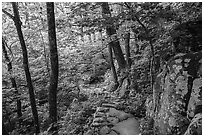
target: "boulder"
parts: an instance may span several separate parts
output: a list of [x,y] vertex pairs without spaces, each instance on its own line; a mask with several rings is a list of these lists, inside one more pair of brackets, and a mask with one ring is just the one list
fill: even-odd
[[113,117],[108,117],[107,120],[108,122],[113,124],[114,125],[118,123],[119,122],[119,118]]
[[140,133],[140,126],[139,121],[134,118],[128,118],[128,119],[118,123],[118,124],[115,125],[112,129],[114,130],[121,135],[139,135]]
[[107,126],[103,126],[100,130],[100,132],[99,130],[100,135],[105,135],[111,132],[111,128],[110,128]]
[[[202,92],[202,68],[201,70],[202,62],[202,52],[193,53],[183,54],[182,53],[178,54],[169,60],[161,73],[157,75],[154,86],[153,95],[153,99],[147,100],[147,112],[150,117],[153,117],[154,121],[155,133],[158,134],[181,134],[188,133],[189,126],[193,127],[192,121],[196,114],[201,113],[202,109],[202,100],[201,96]],[[197,129],[201,129],[199,123]],[[196,131],[196,133],[201,133],[201,131]]]
[[107,112],[108,117],[109,116],[116,117],[121,121],[131,117],[133,117],[133,115],[126,113],[123,111],[116,110],[115,108],[110,108],[109,112]]

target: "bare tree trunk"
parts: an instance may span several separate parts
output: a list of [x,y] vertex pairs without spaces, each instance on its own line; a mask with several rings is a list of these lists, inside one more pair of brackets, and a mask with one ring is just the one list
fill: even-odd
[[[135,16],[132,17],[133,22],[134,21],[137,21],[144,29],[146,33],[146,34],[149,38],[148,40],[150,45],[151,51],[151,57],[150,61],[151,59],[150,63],[151,61],[150,66],[151,81],[150,85],[151,83],[151,88],[153,92],[154,77],[154,63],[155,57],[154,52],[154,48],[151,37],[150,36],[148,28],[141,22],[139,18],[135,15]],[[133,10],[129,5],[129,4],[125,2],[126,6],[129,8],[130,12],[134,15],[134,11]]]
[[96,36],[95,32],[91,33],[93,34],[93,42],[96,42]]
[[4,54],[4,56],[6,60],[8,68],[8,71],[12,76],[10,79],[12,84],[12,88],[16,89],[15,90],[15,93],[17,97],[17,115],[19,119],[22,115],[21,108],[21,102],[20,100],[18,91],[16,82],[15,77],[13,77],[12,72],[13,74],[12,69],[12,64],[10,59],[7,53],[6,46],[7,44],[5,40],[4,39],[3,37],[2,40],[2,50]]
[[[55,22],[54,7],[54,3],[52,2],[48,2],[46,3],[47,7],[47,11],[48,27],[49,45],[50,49],[50,53],[51,69],[50,81],[49,92],[48,103],[49,101],[49,118],[51,123],[53,124],[57,124],[57,95],[58,77],[58,54],[57,49],[56,32]],[[58,132],[57,131],[57,126],[55,126],[52,131]]]
[[[126,68],[126,63],[125,59],[123,55],[122,49],[121,49],[119,41],[118,42],[117,37],[116,40],[110,42],[111,47],[113,48],[114,54],[118,64],[119,68],[119,70]],[[104,18],[111,17],[111,12],[110,14],[109,6],[107,2],[102,2],[101,7],[102,5],[102,13],[104,14],[102,14]],[[113,36],[114,35],[116,35],[116,29],[115,31],[114,27],[109,24],[108,25],[106,28],[106,31],[109,37]],[[116,37],[118,36],[115,36],[115,38]]]
[[125,34],[125,46],[126,56],[126,60],[128,69],[130,69],[131,65],[130,52],[130,33],[129,32]]
[[17,4],[16,2],[12,2],[12,4],[14,15],[14,22],[17,30],[18,36],[20,41],[23,54],[23,64],[25,72],[27,83],[28,88],[29,90],[29,94],[31,106],[32,111],[34,120],[35,131],[37,135],[40,131],[40,129],[38,119],[38,114],[36,106],[34,90],[33,87],[30,73],[29,68],[28,58],[27,54],[27,50],[24,39],[23,34],[21,28],[21,21],[20,21],[18,9]]
[[100,29],[99,32],[99,38],[102,42],[103,37],[102,34],[102,29]]
[[138,41],[137,36],[135,32],[132,33],[134,33],[134,37],[136,49],[136,54],[139,54],[140,48],[139,50],[139,45],[137,43],[137,39]]
[[110,58],[110,64],[113,76],[114,82],[114,89],[118,89],[117,88],[119,85],[118,81],[117,74],[114,64],[113,57],[112,48],[110,44],[109,43],[108,47]]
[[129,76],[129,74],[131,66],[130,50],[130,33],[129,32],[125,34],[125,45],[126,57],[126,61],[128,72],[127,85],[129,88],[130,84],[130,81],[131,83]]
[[91,34],[92,33],[88,33],[89,44],[90,43],[92,43]]

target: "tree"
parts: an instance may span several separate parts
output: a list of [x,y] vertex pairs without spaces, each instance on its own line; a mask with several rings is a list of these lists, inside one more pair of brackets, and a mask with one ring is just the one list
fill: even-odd
[[151,84],[150,83],[151,87],[151,88],[153,92],[154,77],[154,70],[155,72],[154,67],[155,67],[154,64],[155,57],[154,48],[152,40],[153,37],[151,36],[150,31],[141,21],[138,16],[134,13],[134,11],[129,4],[130,3],[126,3],[125,1],[125,4],[130,11],[131,16],[132,14],[132,19],[133,21],[137,21],[142,28],[144,29],[145,33],[146,36],[145,36],[149,42],[150,47],[151,51],[150,65],[150,69],[151,81],[150,80]]
[[[131,65],[130,50],[130,32],[127,32],[125,35],[125,49],[126,57],[126,61],[128,72],[130,72]],[[127,83],[128,81],[128,85],[129,87],[131,80],[130,82],[130,78],[128,76]]]
[[48,99],[49,105],[49,118],[51,123],[56,124],[57,120],[57,94],[58,76],[58,58],[57,45],[56,38],[55,21],[54,8],[54,4],[53,2],[49,2],[45,4],[47,5],[47,10],[48,28],[48,32],[49,42],[50,52],[51,70],[50,78],[49,93]]
[[119,85],[118,80],[117,73],[114,65],[113,54],[111,45],[109,43],[108,47],[110,59],[110,64],[111,68],[114,81],[113,91],[114,90],[116,90]]
[[16,27],[20,42],[23,54],[23,64],[26,76],[27,84],[27,86],[29,90],[29,94],[31,106],[32,111],[34,120],[35,130],[36,134],[40,133],[40,129],[38,119],[38,114],[36,106],[34,90],[32,83],[29,67],[27,51],[23,35],[21,28],[22,23],[21,22],[19,15],[17,3],[16,2],[12,2],[13,12],[14,12],[14,16],[11,15]]
[[121,50],[120,44],[118,40],[116,34],[117,36],[115,28],[112,26],[111,21],[111,14],[108,3],[107,2],[103,2],[101,5],[102,9],[102,14],[103,18],[108,20],[110,22],[106,22],[108,23],[106,27],[106,31],[108,36],[112,38],[115,37],[114,40],[109,43],[113,49],[115,57],[117,61],[119,68],[119,70],[124,69],[126,67],[126,63],[125,59],[123,55],[122,48]]
[[9,47],[5,45],[7,45],[7,44],[4,38],[2,36],[2,50],[4,54],[5,59],[7,63],[8,71],[11,75],[10,78],[12,84],[12,88],[16,89],[15,90],[15,94],[17,98],[17,115],[19,119],[22,115],[21,108],[21,100],[20,102],[17,86],[16,81],[12,71],[12,64],[10,59],[7,53],[6,47]]

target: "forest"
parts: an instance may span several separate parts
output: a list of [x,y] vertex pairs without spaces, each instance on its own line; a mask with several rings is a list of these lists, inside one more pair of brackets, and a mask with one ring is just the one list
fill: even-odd
[[193,135],[197,134],[202,135],[202,10],[202,2],[2,2],[2,111],[1,115],[2,121],[2,135],[9,135],[159,135]]

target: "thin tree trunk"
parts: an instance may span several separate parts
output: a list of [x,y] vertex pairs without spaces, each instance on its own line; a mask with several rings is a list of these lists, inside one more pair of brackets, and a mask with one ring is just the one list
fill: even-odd
[[102,42],[103,37],[102,34],[102,29],[100,29],[99,32],[99,38]]
[[139,50],[139,45],[137,43],[137,39],[138,41],[137,36],[135,32],[132,33],[134,33],[134,37],[136,49],[136,52],[134,53],[139,54],[140,48]]
[[23,64],[25,72],[27,82],[27,86],[29,90],[29,94],[31,106],[32,111],[34,120],[35,131],[37,135],[40,131],[40,129],[38,119],[38,114],[36,106],[34,91],[33,87],[30,73],[29,68],[28,58],[27,54],[27,50],[24,39],[23,34],[21,28],[21,21],[20,21],[18,9],[17,4],[16,2],[12,2],[12,4],[14,15],[14,20],[17,31],[21,46],[23,54]]
[[17,115],[19,119],[22,115],[21,106],[21,100],[20,102],[18,91],[16,82],[15,77],[13,77],[12,72],[13,74],[12,69],[12,64],[9,57],[7,53],[6,46],[6,40],[5,42],[4,38],[2,38],[2,48],[4,55],[5,58],[7,63],[8,69],[8,71],[12,76],[10,79],[12,84],[12,88],[16,89],[15,90],[15,94],[17,97]]
[[[148,39],[150,46],[151,50],[151,54],[150,69],[151,78],[151,82],[150,85],[151,83],[151,88],[153,92],[154,77],[154,62],[155,58],[154,53],[154,48],[151,37],[150,36],[148,29],[140,20],[136,15],[134,16],[132,18],[133,21],[137,21],[144,29],[146,33],[147,36],[148,34],[149,39],[149,41]],[[130,12],[134,15],[133,12],[134,14],[134,12],[131,7],[130,7],[128,3],[125,2],[126,6],[129,8]]]
[[[125,59],[123,55],[122,49],[121,49],[119,41],[118,41],[116,37],[116,40],[110,42],[111,47],[113,48],[114,54],[118,64],[119,68],[119,70],[124,69],[126,67],[126,63]],[[104,14],[102,14],[104,18],[111,17],[111,12],[110,14],[109,6],[107,2],[102,2],[101,7],[102,5],[102,13]],[[115,35],[117,34],[116,31],[112,25],[108,24],[107,28],[106,26],[106,31],[109,37],[113,36],[111,35]]]
[[131,82],[129,76],[129,74],[131,66],[130,50],[130,33],[129,32],[125,34],[125,49],[126,53],[125,51],[126,55],[126,62],[128,71],[127,86],[128,87],[129,87]]
[[93,42],[96,42],[96,36],[95,32],[91,33],[93,34]]
[[125,46],[126,56],[126,60],[128,69],[130,69],[131,65],[130,52],[130,33],[129,32],[125,34]]
[[[54,6],[54,3],[52,2],[48,2],[46,3],[47,7],[47,11],[48,27],[48,32],[49,42],[50,52],[51,70],[50,80],[49,93],[48,102],[49,100],[49,118],[51,123],[56,124],[57,122],[57,95],[58,77],[58,55],[57,48],[55,24]],[[53,131],[57,131],[57,129],[53,129]]]
[[89,43],[92,43],[91,34],[90,32],[88,35]]
[[112,56],[113,52],[112,54],[112,48],[110,44],[109,43],[108,47],[110,58],[110,64],[113,75],[114,82],[115,86],[113,86],[117,88],[119,84],[118,81],[116,70],[114,65],[113,58],[113,54]]
[[[80,33],[81,41],[84,42],[84,28],[82,27],[80,27]],[[81,17],[82,19],[82,16]]]

